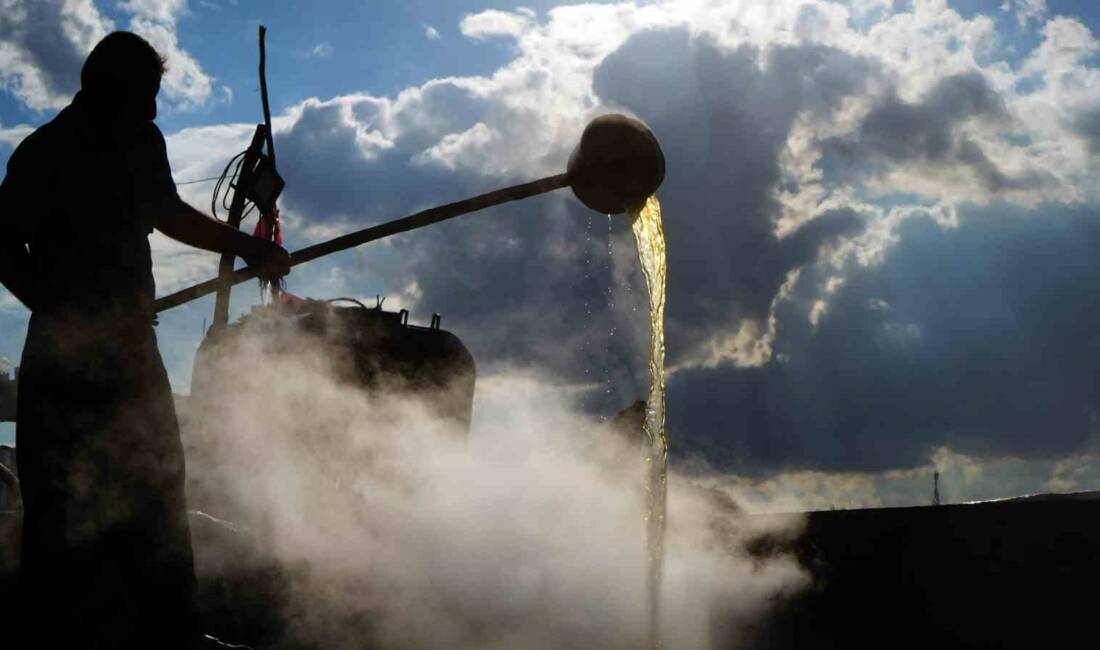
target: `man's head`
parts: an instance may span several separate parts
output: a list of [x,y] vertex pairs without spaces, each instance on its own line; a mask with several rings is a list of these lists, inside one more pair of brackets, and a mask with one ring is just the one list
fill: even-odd
[[144,39],[133,33],[120,31],[109,34],[94,47],[85,62],[81,72],[81,88],[93,101],[102,106],[111,108],[122,121],[132,123],[150,121],[156,117],[156,98],[165,69],[165,59]]

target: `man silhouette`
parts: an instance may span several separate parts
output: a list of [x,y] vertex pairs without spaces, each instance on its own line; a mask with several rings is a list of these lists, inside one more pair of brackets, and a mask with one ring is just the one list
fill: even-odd
[[154,336],[154,289],[148,236],[154,228],[174,239],[208,250],[235,254],[273,278],[289,271],[287,251],[270,242],[249,236],[203,215],[177,197],[162,135],[153,122],[164,61],[149,43],[134,34],[119,31],[106,36],[90,53],[81,71],[81,91],[54,119],[27,137],[11,155],[0,191],[0,281],[32,312],[21,364],[17,422],[17,457],[24,503],[21,582],[22,622],[26,647],[119,648],[194,648],[211,642],[203,637],[197,615],[191,543],[184,491],[184,462],[171,392]]

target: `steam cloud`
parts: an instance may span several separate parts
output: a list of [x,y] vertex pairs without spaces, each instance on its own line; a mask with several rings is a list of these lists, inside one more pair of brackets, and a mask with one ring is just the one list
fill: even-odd
[[[193,490],[193,506],[247,526],[280,565],[295,567],[289,596],[287,641],[332,648],[639,648],[647,632],[646,563],[640,438],[630,439],[573,410],[570,392],[548,385],[530,373],[498,372],[479,381],[472,431],[468,440],[432,415],[426,404],[392,392],[365,395],[360,389],[333,381],[320,352],[307,350],[262,359],[262,343],[246,342],[236,353],[218,359],[233,380],[206,393],[221,396],[195,405],[208,425],[202,430],[192,417],[184,417],[190,475],[202,489]],[[794,535],[798,520],[758,522],[740,512],[730,496],[673,474],[670,483],[663,626],[666,647],[682,649],[728,647],[779,593],[801,588],[807,579],[792,558],[749,559],[744,543],[764,532]],[[249,559],[212,557],[198,548],[199,574]]]

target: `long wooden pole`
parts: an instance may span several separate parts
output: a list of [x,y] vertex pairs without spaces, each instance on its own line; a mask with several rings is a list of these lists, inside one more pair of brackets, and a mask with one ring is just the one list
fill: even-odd
[[[265,45],[266,27],[260,24],[258,31],[259,57],[258,69],[264,124],[258,125],[240,167],[241,171],[235,187],[227,222],[232,227],[238,229],[242,221],[245,204],[245,188],[250,187],[252,172],[261,154],[262,145],[266,142],[268,156],[274,166],[275,158],[266,77],[266,50]],[[232,281],[236,256],[229,254],[222,254],[219,265],[219,275],[216,281],[216,298],[212,323],[212,327],[218,328],[227,325],[232,287],[237,283]]]
[[[240,174],[238,178],[226,223],[231,227],[239,229],[243,216],[245,201],[245,189],[251,181],[251,173],[256,164],[264,140],[266,128],[262,125],[258,125],[242,162]],[[213,290],[217,292],[212,324],[212,327],[216,328],[227,325],[231,288],[236,282],[232,281],[236,257],[229,253],[221,255],[218,278],[210,281],[213,285]]]
[[[328,255],[359,246],[366,243],[426,226],[508,202],[519,200],[546,193],[569,186],[568,175],[565,173],[498,190],[463,200],[428,209],[402,218],[341,236],[291,253],[291,267]],[[214,292],[223,278],[219,277],[192,286],[156,300],[155,309],[159,313]],[[223,279],[230,285],[235,285],[258,277],[257,271],[249,266],[232,272]]]
[[262,107],[266,132],[267,154],[271,161],[273,167],[275,164],[275,152],[266,78],[266,50],[265,45],[266,27],[260,24],[259,29],[259,78]]

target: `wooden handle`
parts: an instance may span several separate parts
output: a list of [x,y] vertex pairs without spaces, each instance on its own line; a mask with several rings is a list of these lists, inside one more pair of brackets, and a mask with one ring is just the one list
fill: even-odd
[[[428,209],[402,218],[341,236],[294,252],[291,256],[291,267],[331,254],[359,246],[366,243],[433,224],[490,207],[546,193],[569,186],[568,173],[553,176],[487,193],[463,200]],[[155,300],[155,311],[159,313],[216,291],[220,280],[215,278],[192,286]],[[256,278],[258,274],[254,269],[247,267],[232,272],[220,279],[231,286]]]

